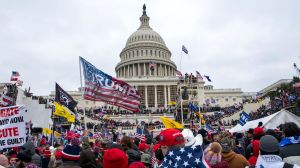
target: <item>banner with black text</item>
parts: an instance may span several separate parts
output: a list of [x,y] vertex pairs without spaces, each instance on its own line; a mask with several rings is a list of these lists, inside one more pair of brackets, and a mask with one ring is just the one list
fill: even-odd
[[8,107],[0,108],[0,149],[8,148],[12,147],[21,146],[25,143],[26,137],[26,126],[24,118],[25,108],[24,106],[12,106]]

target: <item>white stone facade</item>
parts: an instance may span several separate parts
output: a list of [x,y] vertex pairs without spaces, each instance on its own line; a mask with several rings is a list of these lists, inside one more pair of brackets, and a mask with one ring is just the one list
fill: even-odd
[[138,90],[142,97],[141,102],[143,106],[148,107],[167,107],[168,102],[174,101],[177,96],[177,89],[178,77],[176,77],[176,70],[177,68],[175,64],[171,59],[171,53],[167,47],[164,41],[160,35],[154,31],[152,29],[149,25],[149,21],[150,19],[147,15],[144,8],[143,14],[140,18],[141,24],[137,31],[132,34],[128,39],[126,45],[119,55],[121,60],[117,65],[115,69],[117,78],[122,80],[134,86]]

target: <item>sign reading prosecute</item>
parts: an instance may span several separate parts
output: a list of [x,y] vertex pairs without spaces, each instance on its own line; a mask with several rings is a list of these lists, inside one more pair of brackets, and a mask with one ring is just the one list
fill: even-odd
[[24,118],[25,108],[24,106],[9,106],[11,107],[6,107],[0,108],[0,149],[13,147],[20,146],[24,144],[26,139],[26,127]]

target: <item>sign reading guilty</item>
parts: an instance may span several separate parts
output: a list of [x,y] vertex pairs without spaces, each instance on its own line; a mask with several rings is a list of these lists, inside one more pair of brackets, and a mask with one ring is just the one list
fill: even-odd
[[0,108],[0,149],[14,147],[23,145],[25,143],[26,135],[26,127],[24,118],[25,108],[24,106],[10,106],[12,107],[8,107]]

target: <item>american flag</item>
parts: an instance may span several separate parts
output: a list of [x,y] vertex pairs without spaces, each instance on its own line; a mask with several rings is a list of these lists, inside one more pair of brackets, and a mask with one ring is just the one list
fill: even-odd
[[182,46],[182,51],[186,54],[188,54],[188,52],[187,48],[183,45]]
[[18,81],[18,80],[20,76],[20,74],[16,71],[12,71],[11,81]]
[[85,81],[85,86],[84,99],[95,101],[101,101],[106,103],[124,108],[134,112],[139,112],[140,100],[141,98],[139,94],[136,89],[125,82],[117,79],[103,72],[84,59],[80,57],[80,60],[82,64]]
[[182,75],[182,73],[181,72],[177,70],[176,73],[176,75],[181,77]]
[[140,140],[141,141],[146,141],[146,138],[144,134],[141,134],[135,133],[134,138],[136,138]]
[[154,153],[152,157],[151,155],[151,162],[153,167],[155,167],[157,163],[157,160]]
[[201,74],[197,71],[196,70],[196,75],[197,79],[203,80],[203,78]]
[[5,107],[13,105],[14,99],[8,96],[4,95],[2,95],[0,102],[0,106],[3,107]]
[[204,156],[203,151],[200,145],[196,146],[190,146],[182,148],[178,148],[171,150],[168,151],[164,158],[163,163],[158,167],[171,168],[185,168],[183,167],[190,168],[207,168],[209,167],[205,160],[204,161]]
[[134,138],[136,138],[140,140],[141,141],[146,141],[146,137],[142,129],[143,128],[137,127],[136,133],[134,134]]
[[156,63],[154,62],[150,62],[149,65],[150,68],[154,68],[156,65]]
[[205,130],[210,134],[216,133],[217,131],[208,124],[205,124]]

